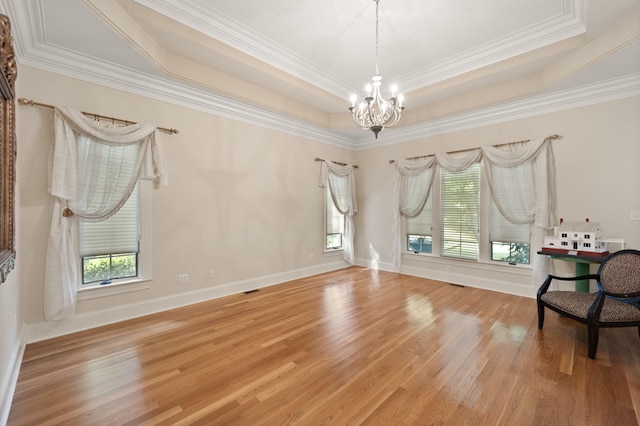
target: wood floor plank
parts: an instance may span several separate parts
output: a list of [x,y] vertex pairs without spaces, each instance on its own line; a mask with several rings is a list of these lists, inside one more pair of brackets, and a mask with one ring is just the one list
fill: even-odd
[[239,425],[327,424],[344,425],[540,425],[638,425],[640,421],[640,341],[637,329],[603,329],[596,360],[588,359],[585,327],[548,311],[543,331],[537,329],[536,300],[381,271],[354,267],[265,288],[253,293],[235,295],[28,345],[25,351],[8,425],[177,425],[182,424]]

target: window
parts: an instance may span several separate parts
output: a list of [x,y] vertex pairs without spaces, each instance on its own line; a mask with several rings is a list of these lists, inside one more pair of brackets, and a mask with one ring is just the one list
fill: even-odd
[[461,172],[451,172],[441,169],[441,182],[440,205],[441,213],[441,243],[440,252],[441,256],[477,260],[479,255],[480,176],[480,168],[478,163]]
[[114,215],[104,221],[92,222],[80,221],[79,229],[80,243],[80,253],[82,260],[82,285],[96,283],[107,284],[117,279],[136,277],[138,274],[137,257],[139,250],[139,209],[138,184],[123,207]]
[[80,221],[79,228],[79,245],[82,277],[80,281],[82,288],[104,285],[133,280],[146,279],[145,275],[150,269],[151,254],[143,249],[150,246],[150,198],[151,180],[140,180],[126,203],[116,214],[104,221],[98,222],[90,222]]
[[498,209],[493,200],[491,200],[490,219],[490,236],[491,260],[507,262],[512,264],[517,263],[526,264],[530,263],[530,224],[514,224],[505,219]]
[[416,253],[432,253],[432,245],[433,241],[432,234],[432,207],[432,195],[430,194],[421,213],[416,218],[408,218],[406,222],[407,248],[408,251]]
[[324,191],[325,193],[325,233],[326,237],[325,242],[325,250],[329,251],[332,250],[339,250],[343,248],[343,241],[345,222],[345,215],[340,213],[336,207],[332,198],[331,191],[327,184]]

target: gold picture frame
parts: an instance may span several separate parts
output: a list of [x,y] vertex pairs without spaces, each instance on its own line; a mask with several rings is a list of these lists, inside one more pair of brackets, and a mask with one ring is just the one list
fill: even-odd
[[15,235],[15,167],[16,162],[15,131],[15,83],[17,75],[17,66],[15,61],[10,21],[8,17],[0,14],[0,65],[2,69],[0,73],[0,92],[1,96],[0,103],[0,284],[4,282],[14,267],[16,254]]

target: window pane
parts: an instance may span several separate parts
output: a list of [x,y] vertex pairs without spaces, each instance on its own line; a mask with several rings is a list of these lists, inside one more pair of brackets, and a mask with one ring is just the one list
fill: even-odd
[[525,243],[495,242],[491,242],[491,260],[513,263],[530,264],[530,245]]
[[336,207],[331,196],[330,188],[329,190],[328,186],[325,190],[326,224],[325,223],[326,231],[326,242],[325,249],[338,249],[342,248],[342,237],[344,233],[344,225],[345,215],[341,214]]
[[480,169],[478,163],[461,172],[449,172],[442,169],[441,176],[441,228],[442,238],[441,255],[451,257],[477,260],[479,252],[479,236],[478,232],[479,222],[479,177]]
[[407,250],[416,253],[422,252],[423,253],[432,253],[432,237],[429,235],[419,235],[409,234],[407,237]]
[[326,239],[326,248],[329,249],[338,249],[342,247],[342,234],[327,234]]
[[128,278],[137,276],[137,256],[134,252],[128,254],[108,255],[83,257],[83,284],[98,282],[105,282],[113,279]]

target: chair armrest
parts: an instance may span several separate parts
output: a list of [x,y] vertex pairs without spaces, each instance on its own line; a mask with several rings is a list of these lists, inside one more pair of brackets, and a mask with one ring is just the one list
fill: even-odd
[[563,277],[551,275],[549,274],[541,286],[538,290],[537,294],[538,300],[541,295],[547,292],[552,280],[571,281],[584,280],[589,279],[593,279],[597,280],[601,277],[597,274],[592,274],[574,277]]
[[553,279],[565,281],[573,281],[589,279],[593,279],[597,280],[601,277],[597,274],[588,274],[590,275],[586,275],[574,277],[563,277],[550,275],[547,277],[551,277],[551,279]]

